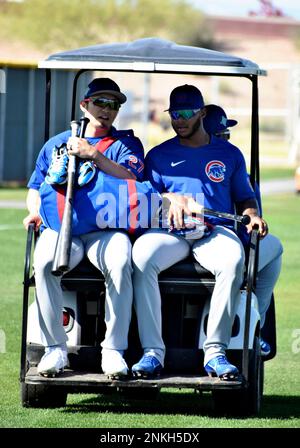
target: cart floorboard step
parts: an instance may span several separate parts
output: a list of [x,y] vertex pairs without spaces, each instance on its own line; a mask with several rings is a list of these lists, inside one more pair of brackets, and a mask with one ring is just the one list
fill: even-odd
[[74,371],[66,368],[64,372],[53,378],[48,377],[44,377],[38,374],[36,367],[31,367],[28,371],[25,378],[25,383],[30,384],[44,384],[56,386],[79,387],[99,386],[100,388],[104,386],[115,387],[134,387],[157,388],[189,388],[205,390],[220,389],[239,389],[243,386],[243,382],[241,378],[229,381],[221,380],[216,377],[193,375],[182,375],[166,374],[152,379],[136,378],[129,377],[128,379],[112,379],[102,373],[93,373],[85,371]]

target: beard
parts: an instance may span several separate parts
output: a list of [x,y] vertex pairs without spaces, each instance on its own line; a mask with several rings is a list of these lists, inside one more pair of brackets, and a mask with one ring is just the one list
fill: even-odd
[[186,139],[191,138],[199,129],[201,125],[201,118],[199,117],[195,122],[192,127],[190,132],[184,136],[181,136],[179,132],[177,130],[172,123],[172,126],[175,132],[179,138]]

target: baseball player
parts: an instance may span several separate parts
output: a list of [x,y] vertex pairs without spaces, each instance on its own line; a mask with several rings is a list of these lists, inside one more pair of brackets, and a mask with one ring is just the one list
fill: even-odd
[[[81,189],[92,180],[96,169],[116,178],[142,180],[143,172],[143,148],[139,139],[134,136],[132,131],[118,131],[112,125],[117,116],[120,105],[126,102],[126,97],[115,82],[108,78],[96,78],[89,85],[86,93],[80,104],[80,109],[89,120],[85,138],[72,137],[69,130],[50,139],[43,147],[37,159],[35,170],[28,184],[29,190],[27,200],[29,214],[24,220],[25,228],[32,222],[38,227],[42,224],[39,212],[40,202],[39,190],[44,181],[53,185],[64,185],[66,177],[68,154],[77,155],[83,161],[79,165],[77,187]],[[102,371],[108,375],[127,375],[129,369],[122,355],[127,347],[127,339],[131,313],[133,294],[132,290],[131,243],[126,232],[115,230],[103,230],[78,235],[72,239],[70,264],[72,270],[86,254],[89,259],[104,275],[106,287],[105,316],[106,330],[105,338],[102,344]],[[45,347],[45,353],[38,366],[38,372],[43,375],[56,374],[63,370],[67,363],[67,337],[62,324],[63,292],[60,285],[61,278],[52,275],[51,268],[58,234],[43,222],[42,231],[37,243],[34,256],[36,295],[42,341]],[[111,142],[103,152],[103,144],[105,137],[113,137]],[[52,207],[58,207],[55,202]]]
[[[162,230],[151,229],[136,240],[133,249],[133,267],[134,301],[138,322],[139,334],[144,353],[140,361],[133,365],[132,370],[135,375],[154,375],[160,372],[164,364],[165,348],[161,332],[161,300],[158,282],[158,274],[188,256],[190,252],[201,265],[215,275],[216,281],[210,304],[210,310],[207,327],[207,338],[204,344],[204,368],[209,375],[216,375],[221,378],[235,378],[239,370],[227,360],[226,349],[230,341],[232,326],[240,296],[240,287],[243,281],[245,257],[243,245],[228,221],[212,217],[207,220],[213,229],[209,234],[197,240],[188,240],[178,235]],[[268,231],[266,222],[260,217],[254,191],[248,181],[244,157],[238,148],[225,141],[207,133],[203,126],[205,108],[202,95],[197,87],[190,85],[184,85],[176,88],[171,92],[168,110],[176,136],[153,148],[147,155],[145,163],[146,176],[157,190],[170,202],[169,217],[170,224],[176,228],[185,228],[184,215],[190,215],[198,210],[199,205],[195,202],[198,192],[204,195],[204,207],[233,214],[236,203],[241,212],[250,216],[251,221],[247,228],[249,233],[254,226],[258,226],[261,238],[265,237]]]
[[[256,280],[256,287],[255,291],[257,296],[261,319],[260,324],[262,329],[265,322],[266,313],[269,307],[273,291],[281,270],[283,248],[281,242],[273,234],[269,234],[261,240],[259,249],[258,272]],[[203,122],[204,127],[207,132],[225,140],[230,140],[230,132],[229,127],[235,126],[238,122],[232,119],[228,119],[224,109],[217,105],[211,104],[205,106],[206,112]],[[249,242],[249,236],[245,231],[245,226],[240,226],[238,235],[246,247]],[[271,348],[268,342],[261,339],[260,343],[262,356],[266,356],[270,354]],[[262,211],[260,191],[256,183],[255,189],[256,198],[259,205],[260,215]]]

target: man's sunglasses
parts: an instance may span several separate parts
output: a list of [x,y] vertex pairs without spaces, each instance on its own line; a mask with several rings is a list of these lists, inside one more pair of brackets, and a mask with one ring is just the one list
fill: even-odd
[[215,134],[216,137],[222,138],[226,140],[229,140],[230,138],[230,132],[229,130],[226,130],[216,133]]
[[193,110],[189,109],[187,110],[183,110],[169,111],[170,116],[173,120],[177,120],[181,118],[185,120],[188,120],[194,117],[201,109],[195,109]]
[[120,105],[119,101],[111,99],[103,98],[98,98],[92,99],[94,98],[89,98],[85,100],[87,101],[91,101],[93,104],[94,105],[101,108],[105,108],[107,107],[111,110],[115,110],[115,111],[119,110],[120,106]]

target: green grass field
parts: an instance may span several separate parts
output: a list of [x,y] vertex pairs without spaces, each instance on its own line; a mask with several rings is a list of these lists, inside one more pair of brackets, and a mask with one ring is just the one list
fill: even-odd
[[[277,179],[284,179],[293,178],[295,174],[295,168],[290,166],[262,166],[260,170],[260,177],[261,181],[265,181]],[[27,192],[27,187],[17,187],[19,186],[11,187],[6,187],[0,186],[0,201],[25,201],[26,196]]]
[[1,248],[0,291],[0,350],[0,427],[5,428],[184,428],[293,428],[300,427],[300,375],[299,371],[300,351],[300,341],[295,338],[295,330],[300,329],[299,290],[300,247],[299,234],[300,197],[293,194],[286,194],[265,197],[264,210],[272,232],[280,237],[284,246],[284,253],[282,273],[275,292],[276,299],[278,352],[276,358],[266,363],[264,400],[260,416],[256,418],[222,418],[214,416],[209,393],[201,396],[190,391],[163,390],[156,401],[143,402],[136,400],[126,400],[114,395],[69,395],[66,408],[59,409],[23,409],[20,404],[19,381],[23,266],[25,247],[25,232],[21,227],[22,220],[26,213],[25,210],[7,209],[0,209],[0,242]]

